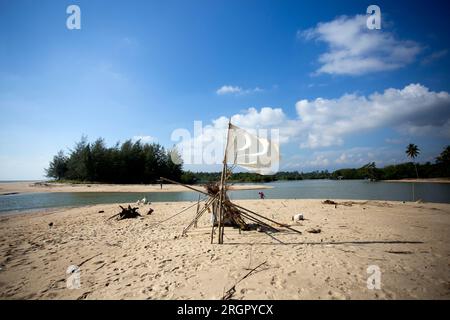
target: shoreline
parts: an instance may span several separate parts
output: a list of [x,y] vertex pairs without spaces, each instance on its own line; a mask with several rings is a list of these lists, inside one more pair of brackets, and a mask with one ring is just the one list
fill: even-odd
[[427,178],[421,179],[405,178],[407,179],[389,180],[380,180],[382,181],[391,183],[432,183],[449,184],[450,182],[450,178]]
[[[192,192],[192,191],[180,185],[170,184],[163,184],[161,189],[161,184],[150,184],[146,185],[140,184],[91,184],[85,183],[80,184],[37,182],[0,182],[0,195],[9,195],[29,193],[41,193],[64,192],[140,192],[144,193],[157,192]],[[247,183],[249,184],[239,184],[231,185],[229,190],[251,190],[268,189],[273,188],[272,186]],[[195,188],[203,190],[203,185],[191,185]]]
[[[0,299],[218,299],[252,268],[266,261],[266,267],[237,284],[233,299],[281,299],[450,299],[450,275],[448,263],[450,235],[447,231],[450,226],[450,204],[439,204],[386,201],[354,201],[336,206],[323,204],[321,200],[267,200],[238,200],[236,203],[302,232],[302,235],[280,231],[269,235],[256,231],[241,231],[227,227],[225,231],[224,245],[210,244],[210,217],[206,215],[199,220],[198,228],[190,231],[186,237],[180,237],[180,233],[196,214],[194,207],[166,222],[158,224],[196,202],[163,202],[140,206],[141,218],[117,221],[107,219],[119,211],[118,204],[96,205],[72,208],[61,208],[51,212],[38,212],[0,217],[0,250],[2,254],[0,262]],[[81,263],[81,288],[69,290],[66,286],[67,267]],[[366,286],[369,265],[378,265],[382,273],[381,290],[369,290]],[[302,213],[306,220],[298,222],[291,221],[292,214]],[[309,229],[320,229],[320,233],[308,233]],[[145,214],[150,207],[155,211],[150,215]]]
[[[66,211],[74,209],[83,210],[94,207],[109,206],[107,207],[114,206],[118,207],[119,205],[137,207],[151,207],[155,205],[174,205],[178,204],[180,205],[197,203],[197,201],[192,201],[183,200],[179,201],[162,201],[152,202],[146,205],[138,204],[135,202],[125,202],[92,204],[65,206],[42,208],[5,211],[0,211],[0,223],[2,218],[18,216],[26,216],[52,214]],[[337,198],[323,199],[314,198],[306,199],[292,199],[287,198],[283,199],[243,199],[233,200],[233,202],[250,202],[257,201],[281,202],[297,201],[302,202],[318,202],[325,206],[329,205],[321,203],[326,200],[331,200],[340,203],[351,203],[354,205],[363,205],[367,203],[390,203],[400,205],[408,204],[413,205],[413,204],[446,205],[450,205],[446,203],[415,201],[389,200],[352,199]],[[338,206],[345,206],[345,204],[338,204]]]

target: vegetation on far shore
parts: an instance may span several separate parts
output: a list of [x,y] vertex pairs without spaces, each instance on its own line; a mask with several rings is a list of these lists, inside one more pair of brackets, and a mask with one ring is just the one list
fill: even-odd
[[[158,183],[161,176],[185,183],[203,183],[220,179],[220,172],[196,172],[184,171],[181,163],[173,163],[171,155],[176,154],[176,150],[168,150],[156,143],[144,144],[139,141],[134,142],[129,140],[111,147],[106,147],[104,140],[100,138],[90,144],[85,136],[74,147],[67,156],[62,150],[56,154],[46,170],[47,177],[52,178],[60,182],[84,182],[140,184]],[[434,163],[429,162],[421,164],[410,162],[377,168],[374,162],[369,163],[359,168],[349,168],[339,169],[332,172],[325,170],[305,173],[296,171],[290,172],[281,172],[268,176],[264,176],[253,173],[243,172],[234,173],[228,180],[232,182],[249,182],[256,183],[286,180],[321,179],[359,179],[382,180],[394,180],[412,178],[437,178],[450,177],[450,146],[447,146],[436,159]],[[406,152],[413,161],[419,152],[417,146],[411,144],[407,148]]]

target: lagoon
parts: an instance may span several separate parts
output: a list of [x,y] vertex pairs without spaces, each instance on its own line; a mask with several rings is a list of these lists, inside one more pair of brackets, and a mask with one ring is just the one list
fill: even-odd
[[[372,182],[361,180],[302,180],[300,181],[283,181],[266,183],[273,188],[261,190],[242,190],[229,192],[230,199],[257,199],[259,191],[265,192],[266,199],[341,199],[364,200],[411,201],[413,184],[408,183]],[[132,203],[145,197],[152,202],[193,201],[198,199],[198,194],[193,192],[72,192],[57,192],[53,193],[29,193],[0,196],[0,213],[19,211],[31,211],[41,209],[115,203]],[[450,184],[428,183],[414,183],[415,200],[420,199],[426,202],[450,203]]]

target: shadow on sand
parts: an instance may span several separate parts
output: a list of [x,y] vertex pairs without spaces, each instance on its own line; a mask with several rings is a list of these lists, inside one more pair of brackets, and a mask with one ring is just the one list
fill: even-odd
[[363,241],[347,241],[325,242],[284,242],[272,236],[278,243],[269,242],[271,243],[265,242],[250,243],[248,242],[225,242],[224,245],[360,245],[383,244],[422,244],[425,242],[419,241],[410,241],[394,240],[390,240],[382,241],[384,240],[370,241],[371,240]]

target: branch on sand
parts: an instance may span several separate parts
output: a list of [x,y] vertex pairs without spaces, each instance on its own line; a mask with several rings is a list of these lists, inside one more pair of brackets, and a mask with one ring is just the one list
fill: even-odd
[[226,292],[222,298],[222,300],[230,300],[235,292],[236,292],[236,285],[240,283],[240,282],[248,277],[259,268],[267,263],[267,261],[264,262],[252,269],[243,277],[239,280]]

